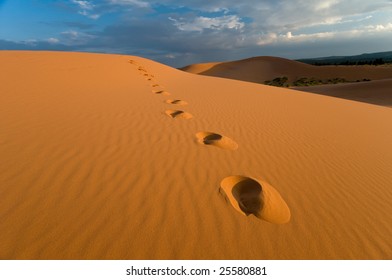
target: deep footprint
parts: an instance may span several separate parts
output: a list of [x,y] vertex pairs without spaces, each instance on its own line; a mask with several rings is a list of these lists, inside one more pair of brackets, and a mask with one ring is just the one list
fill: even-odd
[[238,149],[238,144],[233,140],[225,136],[223,136],[219,134],[211,132],[197,132],[196,135],[197,140],[200,144],[207,145],[215,146],[224,149],[230,150],[234,150]]
[[174,100],[168,99],[170,100],[166,100],[165,103],[169,104],[178,105],[185,105],[189,104],[185,101],[181,100]]
[[194,117],[189,113],[179,110],[166,110],[165,113],[172,118],[179,119],[190,119]]
[[151,91],[155,94],[161,94],[159,95],[169,96],[170,94],[170,93],[163,90],[158,90],[154,91],[155,90]]
[[245,176],[229,176],[222,180],[220,188],[220,193],[227,197],[232,206],[240,213],[247,216],[252,214],[258,218],[271,223],[282,224],[289,222],[291,215],[290,210],[286,203],[277,190],[267,183],[265,182],[260,183],[259,181]]

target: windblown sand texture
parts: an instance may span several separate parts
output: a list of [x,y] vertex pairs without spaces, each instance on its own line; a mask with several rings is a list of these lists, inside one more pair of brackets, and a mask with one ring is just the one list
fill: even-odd
[[315,66],[287,59],[276,57],[260,56],[236,61],[205,63],[191,65],[181,68],[184,71],[196,74],[225,78],[264,84],[268,80],[272,80],[278,77],[287,77],[289,82],[292,83],[301,78],[313,78],[325,80],[337,78],[342,78],[348,81],[354,81],[366,79],[373,80],[370,82],[363,82],[346,84],[300,87],[292,87],[295,89],[336,97],[390,107],[392,106],[392,92],[391,88],[392,70],[392,65],[378,66]]
[[[389,108],[245,82],[189,74],[140,57],[113,55],[49,52],[24,52],[2,51],[0,55],[0,241],[0,259],[392,259],[392,112]],[[187,101],[186,106],[167,101],[167,97],[157,92],[170,94],[170,99]],[[193,118],[177,119],[182,113]]]

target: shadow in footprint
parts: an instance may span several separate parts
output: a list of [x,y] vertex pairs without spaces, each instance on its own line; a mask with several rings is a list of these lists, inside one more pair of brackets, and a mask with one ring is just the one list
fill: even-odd
[[179,119],[190,119],[194,117],[189,113],[179,110],[166,110],[165,113],[172,118]]
[[170,94],[170,93],[163,90],[153,91],[155,90],[151,91],[155,94],[161,94],[159,95],[169,96]]
[[281,224],[289,222],[291,215],[289,208],[277,190],[265,182],[260,183],[259,181],[245,176],[229,176],[222,180],[220,189],[220,193],[226,196],[231,204],[237,211],[246,216],[253,215],[260,219],[270,222],[270,223]]
[[171,99],[167,100],[164,102],[168,104],[179,105],[185,105],[189,104],[185,101],[181,100],[169,100]]
[[238,149],[238,144],[233,140],[225,136],[216,133],[210,132],[200,132],[196,133],[196,136],[198,143],[205,145],[209,145],[218,147],[224,149],[230,150],[234,150]]

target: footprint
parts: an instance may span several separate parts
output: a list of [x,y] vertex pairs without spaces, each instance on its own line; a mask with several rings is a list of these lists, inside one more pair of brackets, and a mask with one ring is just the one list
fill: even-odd
[[165,113],[172,118],[185,119],[190,119],[194,117],[189,113],[179,110],[166,110]]
[[155,90],[151,91],[156,94],[160,94],[165,96],[169,96],[170,94],[170,93],[163,90],[156,90],[154,91]]
[[136,61],[132,60],[129,60],[129,63],[133,64],[137,64]]
[[265,182],[260,183],[259,181],[248,177],[240,176],[229,176],[222,180],[220,190],[221,194],[227,197],[232,206],[240,213],[247,216],[252,214],[258,218],[271,223],[280,224],[289,222],[291,215],[290,210],[286,203],[277,190]]
[[234,150],[238,149],[238,144],[233,140],[225,136],[223,136],[219,134],[211,132],[197,132],[196,135],[197,141],[201,144],[206,145],[210,145],[229,150]]
[[185,105],[189,104],[185,101],[181,100],[174,100],[168,99],[170,100],[166,100],[165,103],[169,104],[178,105]]

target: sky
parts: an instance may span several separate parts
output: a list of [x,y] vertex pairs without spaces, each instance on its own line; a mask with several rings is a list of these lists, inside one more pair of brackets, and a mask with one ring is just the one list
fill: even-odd
[[193,63],[217,61],[227,61],[266,55],[283,57],[293,59],[357,54],[386,51],[392,51],[392,0],[326,0],[322,1],[298,0],[169,0],[156,1],[136,0],[42,0],[0,0],[0,50],[57,50],[126,54],[146,57],[176,67],[184,66]]

